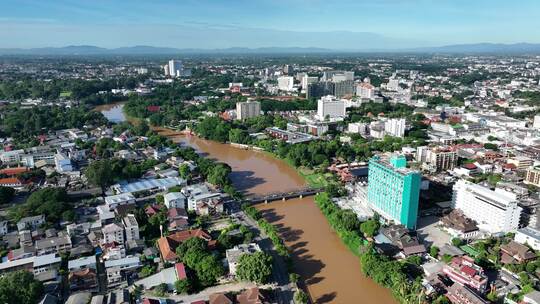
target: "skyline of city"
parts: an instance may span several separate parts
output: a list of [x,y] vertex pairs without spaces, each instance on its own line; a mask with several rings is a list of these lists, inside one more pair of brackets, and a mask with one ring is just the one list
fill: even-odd
[[8,0],[3,5],[4,10],[0,15],[0,37],[4,48],[24,48],[73,45],[94,45],[102,47],[118,47],[142,45],[183,48],[278,47],[325,47],[330,46],[334,49],[394,49],[437,46],[467,43],[540,43],[540,39],[526,28],[540,27],[540,22],[536,17],[540,10],[534,1],[507,2],[503,1],[454,1],[436,2],[423,0],[407,1],[392,0],[376,1],[344,1],[332,2],[296,0],[292,1],[234,1],[230,2],[218,1],[156,1],[149,3],[142,1],[117,1],[113,3],[104,1],[82,2],[67,0],[42,2],[31,0],[18,1]]

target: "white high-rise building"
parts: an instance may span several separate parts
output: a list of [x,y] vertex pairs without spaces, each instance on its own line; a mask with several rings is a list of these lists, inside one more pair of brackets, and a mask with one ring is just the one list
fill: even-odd
[[284,91],[291,91],[293,90],[294,82],[294,77],[290,76],[280,76],[282,77],[278,77],[277,82],[278,80],[278,86],[279,90]]
[[237,120],[241,120],[246,119],[254,117],[259,116],[261,111],[261,107],[260,102],[256,101],[252,101],[248,100],[247,102],[240,102],[236,103]]
[[389,135],[395,137],[404,137],[405,131],[405,126],[406,120],[403,118],[398,119],[392,118],[394,119],[390,119],[385,122],[385,132]]
[[494,191],[482,186],[464,180],[460,180],[453,186],[453,193],[452,204],[453,208],[462,210],[465,216],[477,222],[480,229],[493,234],[502,233],[515,232],[518,228],[521,216],[522,208],[518,206],[515,194],[506,191],[498,188]]
[[342,118],[346,116],[345,109],[345,101],[341,99],[336,99],[333,95],[329,95],[321,98],[317,103],[317,118],[321,120],[325,120],[327,118]]
[[375,87],[369,83],[365,83],[365,82],[357,85],[356,90],[356,95],[364,99],[373,99],[375,96]]
[[175,77],[182,76],[183,74],[183,65],[181,61],[177,60],[170,60],[168,64],[169,71],[169,75]]

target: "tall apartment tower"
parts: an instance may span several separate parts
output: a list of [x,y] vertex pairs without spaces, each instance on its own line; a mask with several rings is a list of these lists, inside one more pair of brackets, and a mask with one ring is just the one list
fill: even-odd
[[177,60],[170,60],[168,64],[169,71],[169,75],[174,77],[175,76],[181,76],[183,73],[183,65],[181,61]]
[[245,102],[240,102],[236,103],[237,120],[241,120],[259,116],[261,111],[261,107],[260,102],[256,101],[249,101]]
[[394,119],[390,119],[385,122],[385,132],[389,135],[395,137],[404,137],[406,120],[403,118],[398,119],[392,118]]
[[368,181],[368,191],[367,196],[369,206],[387,220],[403,225],[409,229],[416,229],[419,200],[421,177],[420,173],[406,168],[406,160],[404,156],[394,156],[388,161],[382,159],[378,156],[374,156],[369,160]]

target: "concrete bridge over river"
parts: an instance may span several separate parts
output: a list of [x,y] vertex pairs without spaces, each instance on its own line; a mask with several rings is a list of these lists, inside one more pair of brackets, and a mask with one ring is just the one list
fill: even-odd
[[274,201],[280,200],[284,201],[290,199],[298,198],[302,198],[308,196],[312,196],[324,191],[324,188],[320,188],[304,187],[306,188],[301,188],[293,190],[288,191],[267,193],[262,195],[258,195],[248,196],[244,201],[251,204],[268,203]]

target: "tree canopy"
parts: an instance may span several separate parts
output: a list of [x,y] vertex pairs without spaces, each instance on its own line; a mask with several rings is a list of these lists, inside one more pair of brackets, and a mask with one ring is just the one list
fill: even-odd
[[255,282],[259,284],[267,283],[271,275],[272,271],[272,257],[264,252],[256,252],[252,254],[244,254],[240,256],[237,267],[236,276],[241,280]]
[[42,283],[34,279],[33,274],[27,271],[18,271],[5,274],[4,276],[0,277],[0,303],[10,303],[31,304],[38,303],[43,294],[44,291]]

